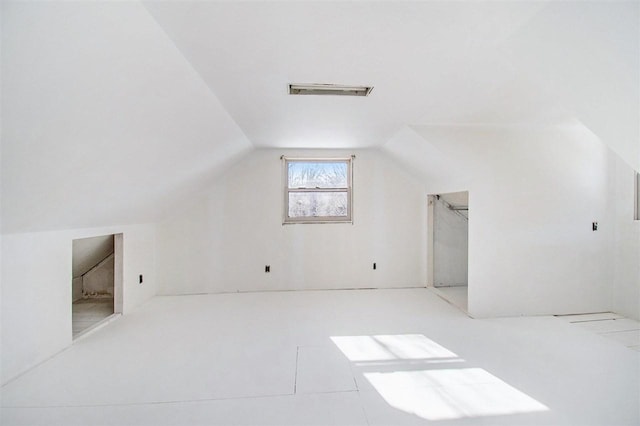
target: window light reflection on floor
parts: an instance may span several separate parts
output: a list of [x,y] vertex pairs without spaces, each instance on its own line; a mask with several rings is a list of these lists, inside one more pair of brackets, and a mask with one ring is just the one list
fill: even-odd
[[[503,381],[482,368],[451,368],[451,362],[457,361],[464,363],[455,353],[420,334],[400,335],[348,336],[335,336],[330,339],[354,365],[355,371],[362,370],[365,377],[388,404],[392,407],[431,421],[455,419],[470,417],[490,416],[549,411],[548,407]],[[392,365],[394,371],[380,371],[380,361],[395,361]],[[431,368],[415,370],[415,362],[419,360]]]
[[411,413],[428,420],[443,420],[470,417],[489,416],[536,412],[549,410],[546,406],[480,368],[465,368],[461,369],[451,369],[419,371],[401,371],[386,373],[364,373],[367,379],[390,406],[408,413]]
[[456,354],[422,335],[416,334],[408,334],[404,335],[386,335],[364,336],[335,336],[330,338],[351,362],[366,361],[403,360],[438,359],[457,358]]

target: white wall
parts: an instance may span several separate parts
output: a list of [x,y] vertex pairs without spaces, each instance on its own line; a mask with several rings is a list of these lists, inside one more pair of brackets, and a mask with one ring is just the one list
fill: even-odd
[[583,2],[553,1],[544,3],[543,9],[522,26],[510,38],[503,48],[503,52],[509,59],[511,66],[546,98],[553,103],[547,107],[549,115],[557,114],[577,118],[631,166],[640,169],[640,127],[637,122],[640,112],[640,39],[639,35],[640,13],[640,1],[623,1],[615,2],[603,1]]
[[615,235],[613,287],[613,310],[623,315],[640,320],[640,221],[633,221],[634,183],[634,170],[616,156],[613,161],[615,169],[615,202],[616,222]]
[[[415,168],[423,167],[425,177],[432,161],[438,161],[439,169],[449,169],[458,178],[451,181],[461,187],[453,188],[438,179],[424,181],[429,194],[468,189],[470,209],[469,230],[469,310],[472,315],[480,317],[608,311],[612,306],[612,280],[613,215],[610,207],[612,199],[608,163],[612,152],[584,127],[573,122],[563,126],[546,127],[496,126],[427,126],[415,129],[422,138],[415,138],[416,133],[408,132],[412,137],[392,140],[385,148],[393,156]],[[422,156],[425,144],[440,155],[436,158]],[[591,221],[599,221],[600,231],[591,231]]]
[[[99,235],[119,233],[124,233],[124,310],[125,314],[152,297],[156,293],[155,262],[155,225],[130,225],[101,228],[32,233],[6,234],[2,237],[2,296],[1,322],[2,336],[1,371],[3,383],[48,358],[71,344],[72,339],[71,316],[72,290],[72,240]],[[144,284],[138,284],[138,274],[145,274]]]
[[105,2],[3,2],[2,18],[2,89],[3,121],[2,146],[2,233],[30,232],[152,222],[176,203],[203,188],[211,177],[251,148],[251,144],[220,102],[139,1]]
[[434,286],[463,286],[468,284],[468,220],[459,213],[451,210],[444,204],[443,200],[434,197],[433,220],[433,251],[433,269],[433,280]]
[[[2,52],[1,64],[2,152],[0,167],[2,268],[1,272],[2,314],[2,383],[71,344],[71,310],[72,288],[71,243],[73,239],[124,232],[124,314],[156,293],[154,226],[133,224],[152,222],[196,191],[206,188],[210,179],[251,148],[251,143],[202,79],[140,2],[121,2],[2,2],[1,28]],[[144,274],[144,284],[138,284],[138,274]]]
[[[378,151],[321,151],[257,150],[225,174],[207,192],[180,215],[158,226],[158,272],[161,294],[173,294],[235,291],[424,286],[426,263],[426,196],[419,184]],[[343,156],[357,154],[354,163],[353,224],[310,224],[282,225],[283,192],[281,155],[324,156]],[[271,265],[271,273],[264,273],[265,264]],[[377,262],[377,271],[372,270],[372,262]]]

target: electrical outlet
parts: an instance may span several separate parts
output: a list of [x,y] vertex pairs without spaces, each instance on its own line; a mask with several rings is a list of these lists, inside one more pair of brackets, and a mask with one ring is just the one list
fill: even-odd
[[592,231],[597,231],[598,229],[598,222],[592,222]]
[[373,270],[376,270],[377,269],[377,265],[375,261],[373,264]]
[[270,265],[265,265],[265,273],[270,273]]
[[142,284],[143,282],[143,276],[141,273],[139,276],[139,284]]

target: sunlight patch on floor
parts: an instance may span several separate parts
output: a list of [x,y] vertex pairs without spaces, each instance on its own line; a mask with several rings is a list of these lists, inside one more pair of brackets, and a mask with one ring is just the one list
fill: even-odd
[[372,361],[401,360],[423,360],[457,358],[456,354],[422,335],[414,334],[406,334],[402,335],[347,336],[335,336],[330,338],[351,362]]
[[[352,364],[363,371],[364,377],[391,407],[430,421],[548,411],[548,407],[481,368],[464,366],[465,360],[460,358],[457,354],[421,334],[402,334],[396,335],[351,336],[334,336],[330,338]],[[387,371],[380,371],[382,361],[395,361],[386,365]],[[416,360],[424,365],[423,369],[415,370]],[[452,362],[462,363],[461,368],[451,368]],[[391,366],[393,371],[387,370]]]
[[451,369],[419,371],[399,371],[387,373],[364,373],[367,379],[390,406],[431,421],[455,419],[467,417],[491,416],[542,411],[549,410],[546,406],[480,368],[464,368],[460,369]]

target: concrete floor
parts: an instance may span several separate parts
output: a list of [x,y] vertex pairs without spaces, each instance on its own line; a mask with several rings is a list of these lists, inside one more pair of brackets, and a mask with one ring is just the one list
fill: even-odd
[[353,425],[401,425],[438,424],[455,425],[636,425],[640,423],[640,353],[557,317],[529,317],[474,320],[426,289],[286,292],[157,297],[135,311],[84,337],[70,348],[2,388],[1,425],[264,425],[332,424]]
[[107,318],[114,314],[114,299],[105,297],[103,298],[93,298],[83,299],[73,302],[72,307],[72,329],[73,337],[75,338],[84,332],[92,328]]

